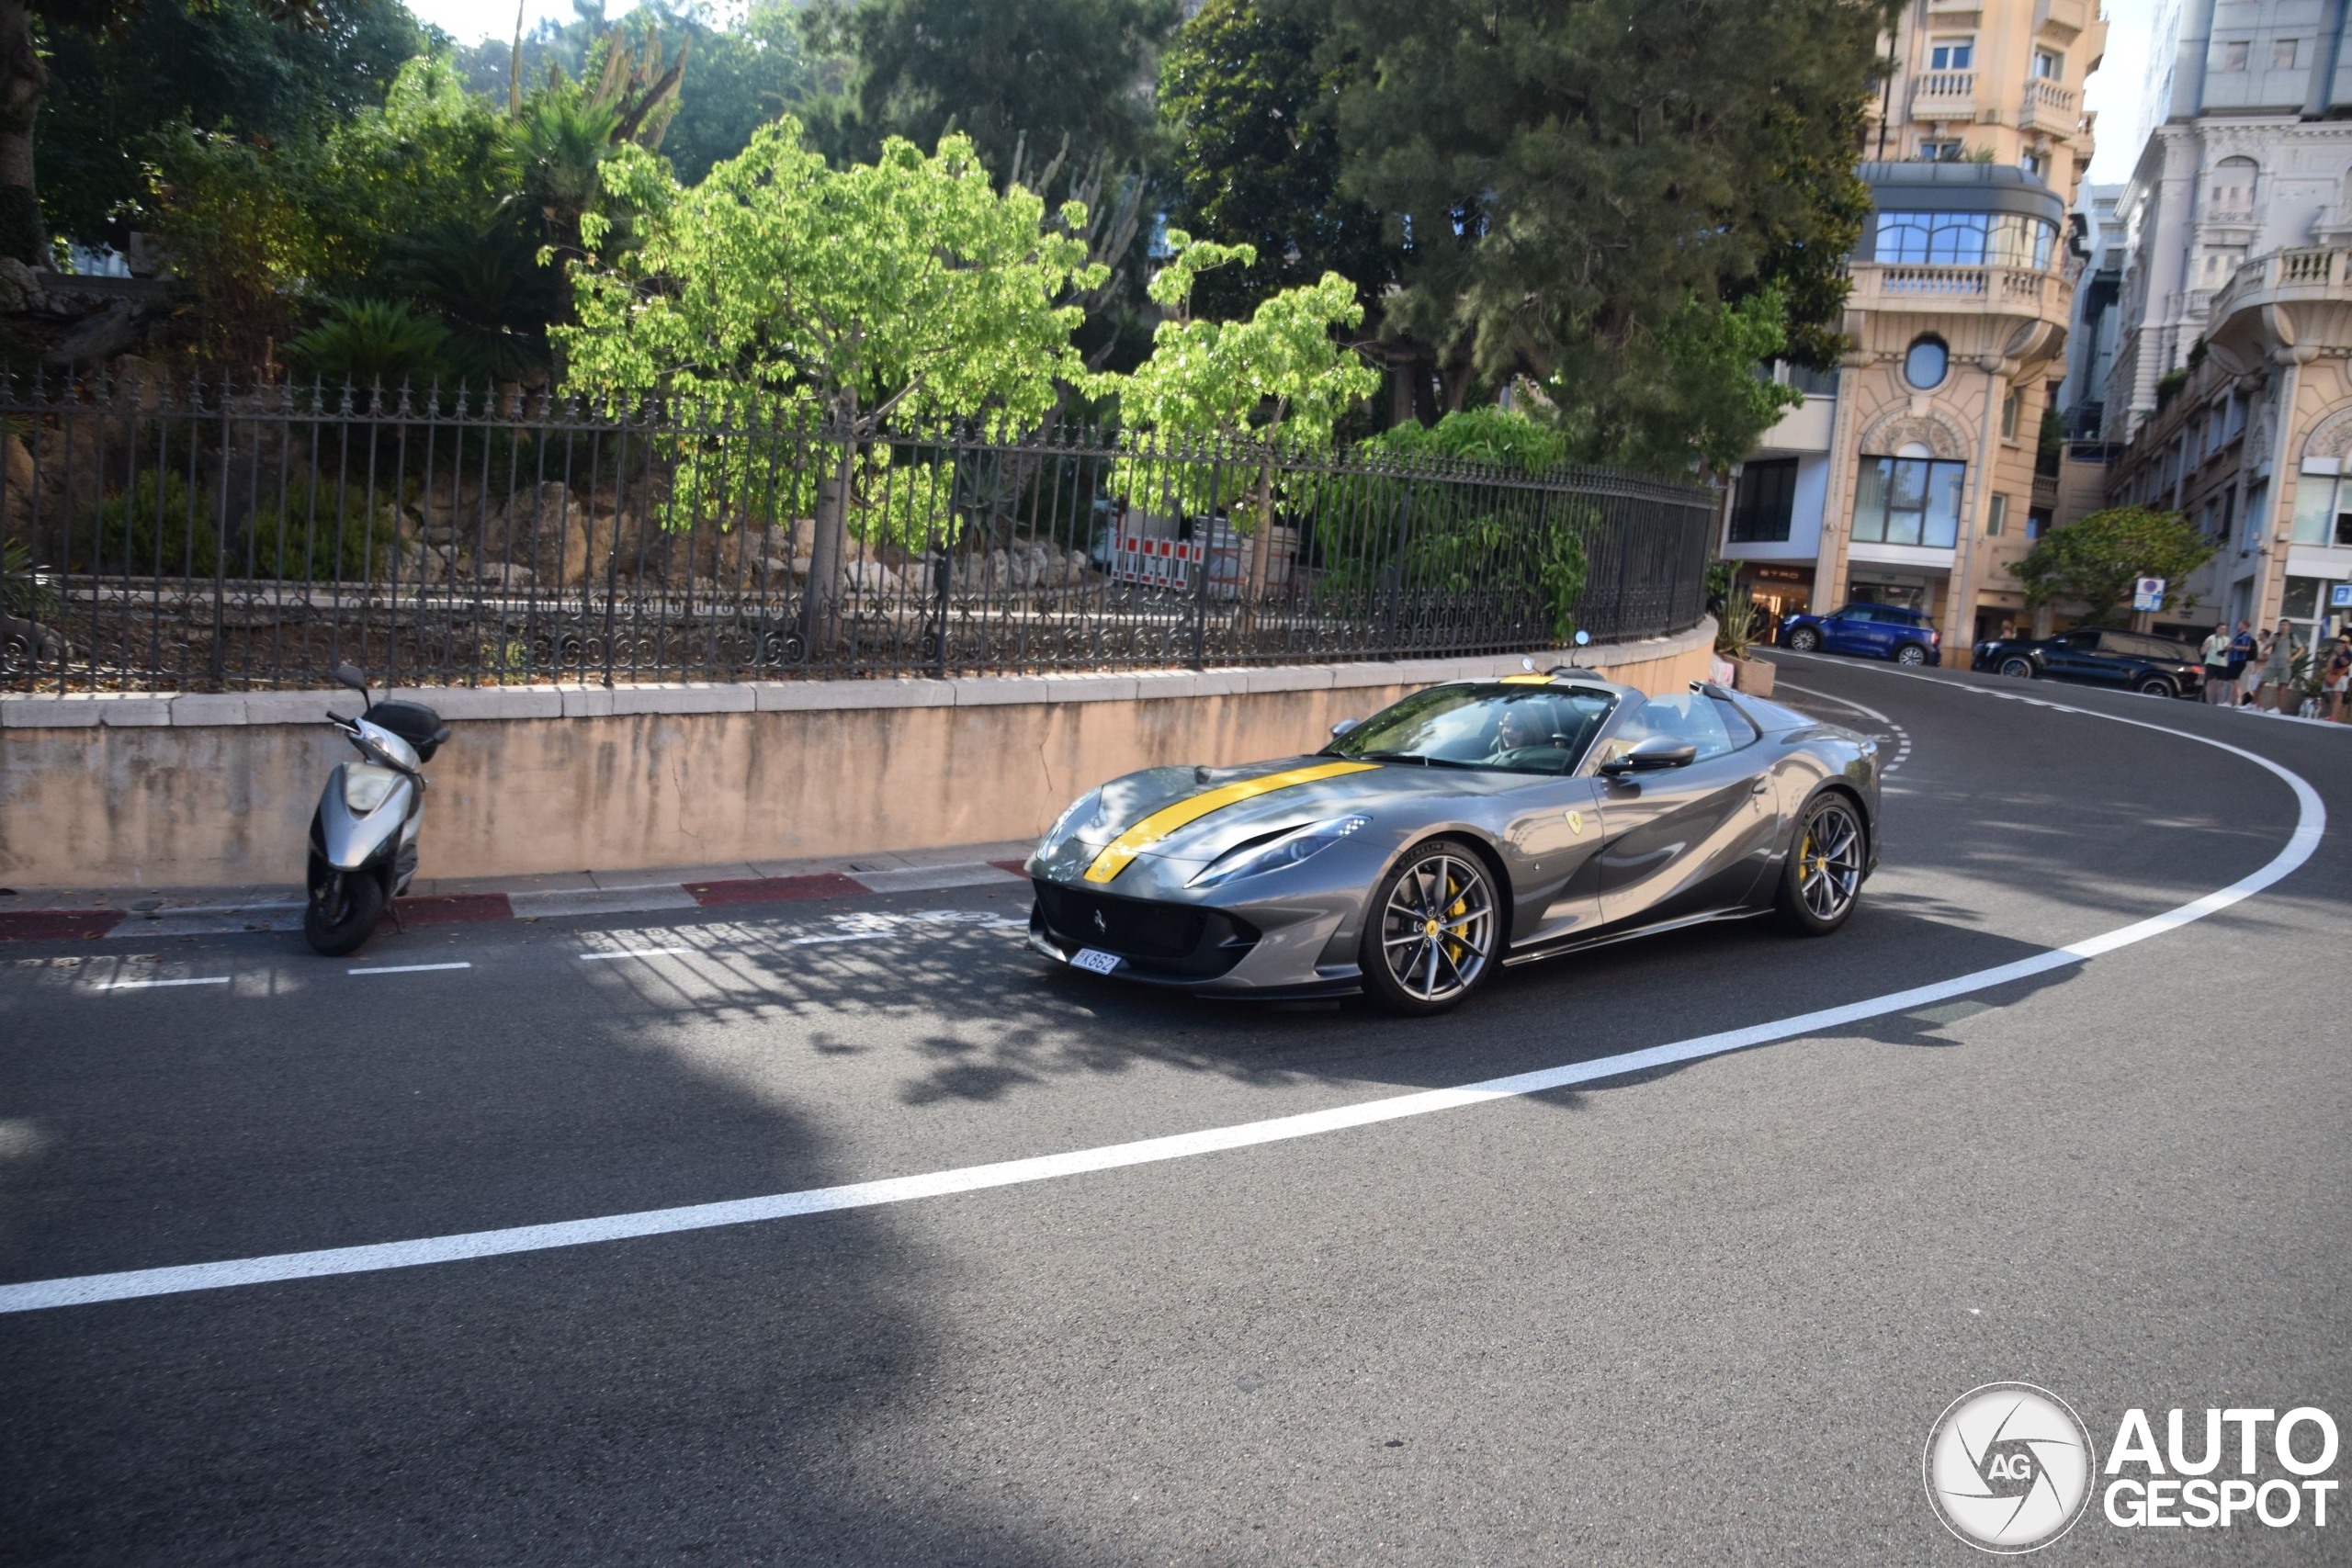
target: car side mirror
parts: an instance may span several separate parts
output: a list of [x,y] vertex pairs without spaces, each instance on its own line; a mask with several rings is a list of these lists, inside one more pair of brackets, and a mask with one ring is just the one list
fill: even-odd
[[348,662],[339,662],[334,668],[332,674],[336,683],[358,693],[365,698],[368,694],[368,682],[363,672]]
[[1331,736],[1336,739],[1344,736],[1359,727],[1363,721],[1360,719],[1351,718],[1341,720],[1334,724],[1330,729]]
[[1635,744],[1630,750],[1602,764],[1599,771],[1604,775],[1617,777],[1634,773],[1660,771],[1690,765],[1696,759],[1695,744],[1676,740],[1668,736],[1652,736]]

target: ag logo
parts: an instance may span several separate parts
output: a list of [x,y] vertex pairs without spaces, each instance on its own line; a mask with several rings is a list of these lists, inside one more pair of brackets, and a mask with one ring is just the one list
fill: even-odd
[[2014,1554],[2035,1551],[2064,1536],[2087,1507],[2096,1457],[2087,1431],[2071,1408],[2054,1395],[2034,1385],[2005,1382],[1975,1388],[1953,1403],[1933,1425],[1925,1452],[1922,1470],[1929,1501],[1947,1528],[1966,1543],[1993,1553]]

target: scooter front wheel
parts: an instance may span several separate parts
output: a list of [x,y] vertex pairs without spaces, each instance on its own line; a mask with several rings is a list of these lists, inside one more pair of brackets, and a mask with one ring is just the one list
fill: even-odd
[[386,898],[382,881],[371,871],[330,874],[323,886],[315,891],[305,909],[302,928],[307,942],[317,953],[328,956],[345,956],[363,945],[385,910]]

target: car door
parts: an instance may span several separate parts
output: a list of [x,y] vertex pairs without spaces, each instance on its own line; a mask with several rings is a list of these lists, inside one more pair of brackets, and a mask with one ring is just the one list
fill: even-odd
[[1688,766],[1602,778],[1601,811],[1609,836],[1597,857],[1602,918],[1609,925],[1657,923],[1739,904],[1749,897],[1772,855],[1779,820],[1769,786],[1750,749],[1758,740],[1754,728],[1729,705],[1696,692],[1649,700],[1627,718],[1595,755],[1602,762],[1651,735],[1663,734],[1693,744],[1698,757]]
[[1504,852],[1511,865],[1514,891],[1514,947],[1572,938],[1602,921],[1600,852],[1607,840],[1602,783],[1596,778],[1578,776],[1540,780],[1513,793],[1513,815],[1504,834]]
[[2044,672],[2054,678],[2078,682],[2095,682],[2102,679],[2102,662],[2099,657],[2100,634],[2095,630],[2077,629],[2062,635],[2046,647],[2044,656]]
[[1823,622],[1823,639],[1825,650],[1843,654],[1867,653],[1871,628],[1869,613],[1848,608],[1838,612]]

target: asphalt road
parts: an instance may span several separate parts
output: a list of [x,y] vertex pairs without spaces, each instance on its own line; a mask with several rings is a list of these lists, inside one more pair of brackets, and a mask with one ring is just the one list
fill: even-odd
[[[1510,973],[1466,1011],[1437,1022],[1191,1003],[1049,970],[1019,945],[1017,886],[758,912],[421,930],[333,963],[270,935],[0,949],[0,1284],[469,1233],[910,1176],[1289,1116],[1629,1052],[1949,979],[2126,926],[2236,882],[2277,857],[2299,821],[2291,788],[2246,759],[2144,725],[2229,740],[2308,779],[2336,826],[2277,886],[2191,925],[2031,979],[1671,1068],[1250,1147],[761,1224],[0,1315],[0,1559],[11,1563],[321,1563],[1975,1562],[1925,1502],[1920,1451],[1938,1412],[1977,1383],[2023,1379],[2064,1396],[2105,1453],[2125,1409],[2319,1405],[2352,1427],[2351,733],[2053,685],[2032,692],[2133,726],[1954,689],[2015,682],[1786,658],[1783,697],[1910,746],[1889,786],[1883,866],[1845,932],[1810,942],[1755,926],[1713,928]],[[2347,1561],[2333,1528],[2124,1530],[2094,1510],[2041,1561]]]

